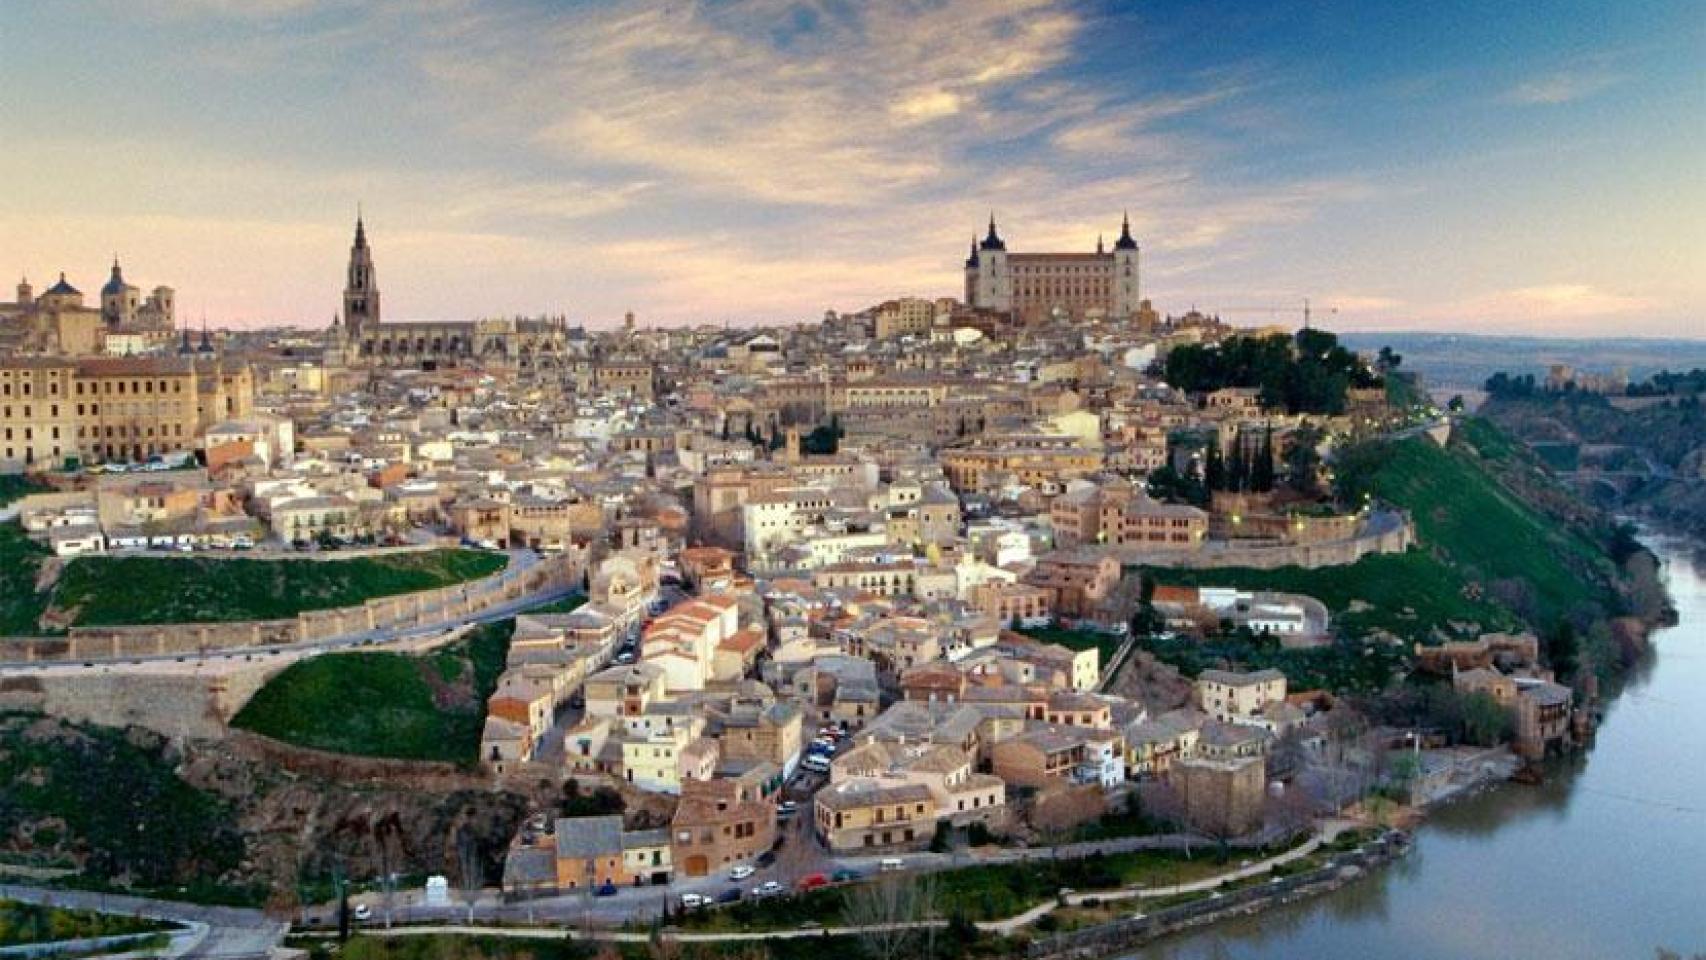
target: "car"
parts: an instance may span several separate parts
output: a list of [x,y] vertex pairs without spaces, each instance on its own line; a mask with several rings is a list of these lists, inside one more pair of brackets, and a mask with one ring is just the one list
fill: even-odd
[[751,895],[755,898],[767,898],[781,895],[786,891],[780,882],[772,880],[763,883],[751,890]]
[[797,885],[797,889],[803,892],[817,889],[828,885],[829,879],[822,873],[813,873],[802,878]]
[[596,888],[594,892],[594,896],[599,897],[608,897],[615,896],[618,891],[616,886],[612,883],[607,881],[605,884]]
[[776,856],[774,849],[762,852],[756,859],[755,864],[760,868],[767,868],[775,864]]
[[794,801],[785,801],[778,805],[777,814],[780,817],[791,817],[798,813],[798,804]]
[[699,894],[691,893],[686,893],[681,896],[680,901],[681,907],[685,909],[696,909],[704,906],[708,902],[707,898]]
[[833,746],[814,741],[806,747],[808,756],[813,756],[826,757],[832,755],[834,751]]
[[721,892],[715,899],[718,904],[725,904],[738,902],[742,897],[742,891],[737,887],[731,887]]
[[883,858],[879,864],[879,868],[880,872],[892,872],[906,870],[906,863],[900,858],[891,858]]
[[353,909],[352,914],[353,918],[358,921],[366,921],[370,919],[372,915],[372,911],[370,906],[366,904],[357,904]]
[[732,868],[729,873],[730,879],[737,881],[745,879],[751,876],[756,872],[754,866],[742,864]]
[[843,868],[835,871],[831,876],[831,882],[838,883],[855,882],[861,879],[863,875],[858,870],[847,868]]
[[829,772],[830,762],[820,754],[810,754],[800,762],[801,767],[808,771],[821,774]]

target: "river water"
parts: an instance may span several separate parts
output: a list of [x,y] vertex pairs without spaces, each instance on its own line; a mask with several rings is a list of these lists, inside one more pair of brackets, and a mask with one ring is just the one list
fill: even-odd
[[1251,958],[1469,960],[1521,958],[1556,960],[1653,959],[1657,948],[1706,953],[1706,559],[1671,545],[1657,543],[1680,619],[1677,626],[1654,633],[1654,649],[1609,706],[1593,750],[1551,770],[1544,786],[1501,785],[1433,812],[1418,834],[1416,849],[1408,858],[1326,896],[1160,942],[1129,956],[1146,960],[1245,960]]

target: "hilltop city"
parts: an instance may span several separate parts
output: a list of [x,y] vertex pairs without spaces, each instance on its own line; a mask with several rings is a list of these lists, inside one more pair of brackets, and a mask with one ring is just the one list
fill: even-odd
[[[259,885],[298,927],[440,916],[454,876],[472,917],[717,927],[717,910],[741,908],[742,930],[787,921],[749,906],[773,898],[821,919],[819,888],[857,890],[885,873],[941,873],[950,907],[927,908],[969,942],[1048,930],[1050,903],[1081,925],[1116,921],[1145,896],[1187,913],[1261,882],[1329,886],[1406,850],[1405,813],[1588,742],[1597,690],[1586,647],[1545,627],[1616,591],[1580,545],[1470,557],[1480,534],[1441,512],[1449,499],[1475,504],[1471,526],[1519,509],[1493,478],[1489,436],[1434,400],[1397,353],[1353,353],[1300,310],[1292,325],[1251,329],[1196,311],[1164,315],[1148,299],[1130,219],[1078,252],[1019,252],[993,217],[973,236],[957,296],[905,296],[788,327],[650,327],[633,313],[600,330],[554,315],[437,322],[392,319],[383,309],[384,235],[357,218],[333,321],[323,329],[218,330],[183,318],[171,286],[142,294],[116,258],[98,295],[84,295],[69,273],[0,305],[0,471],[6,492],[3,708],[75,725],[146,732],[158,757],[226,751],[178,772],[235,810],[238,857],[181,837],[146,864],[62,849],[46,819],[4,838],[11,854],[101,871],[103,883]],[[322,785],[319,798],[277,806],[280,770]],[[1001,880],[1029,856],[1103,863]],[[997,877],[1000,895],[961,877],[968,868]]]

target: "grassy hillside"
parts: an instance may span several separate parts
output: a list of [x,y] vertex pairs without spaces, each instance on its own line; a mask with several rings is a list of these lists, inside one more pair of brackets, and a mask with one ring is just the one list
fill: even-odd
[[[1343,488],[1406,508],[1415,520],[1420,546],[1402,555],[1369,556],[1352,565],[1317,569],[1145,569],[1158,584],[1217,585],[1308,594],[1322,600],[1333,613],[1338,642],[1324,649],[1292,651],[1260,638],[1233,635],[1205,640],[1147,641],[1155,655],[1189,675],[1211,666],[1282,669],[1296,686],[1367,691],[1379,689],[1404,668],[1409,643],[1473,636],[1484,631],[1531,628],[1545,636],[1564,621],[1582,628],[1619,611],[1617,572],[1599,541],[1604,521],[1558,487],[1527,449],[1483,420],[1463,422],[1445,449],[1423,436],[1377,443],[1345,452],[1335,465]],[[1384,633],[1408,641],[1401,647],[1362,643],[1365,638]]]
[[426,656],[366,652],[329,654],[294,663],[267,683],[234,718],[232,725],[299,746],[362,756],[469,763],[476,762],[487,700],[504,666],[513,620],[476,627],[465,639]]
[[1460,424],[1449,447],[1443,450],[1425,438],[1412,438],[1388,445],[1386,458],[1370,480],[1376,496],[1411,510],[1423,548],[1437,556],[1473,588],[1516,613],[1537,629],[1546,629],[1564,619],[1592,620],[1602,615],[1612,599],[1614,571],[1602,548],[1574,521],[1546,513],[1513,491],[1515,483],[1535,484],[1535,498],[1552,487],[1515,441],[1486,421],[1473,418]]
[[48,550],[27,538],[17,523],[0,524],[0,635],[25,635],[38,633],[37,621],[47,604],[46,598],[36,592],[36,582],[41,563],[49,554]]
[[305,560],[224,560],[180,556],[86,557],[70,561],[49,597],[53,607],[72,613],[71,624],[85,626],[230,621],[289,618],[301,612],[355,605],[372,598],[423,590],[479,578],[500,571],[508,560],[503,554],[468,550],[440,550],[428,552],[325,561]]
[[0,506],[4,506],[27,494],[43,491],[47,488],[30,478],[19,475],[7,474],[0,476]]
[[1475,598],[1454,570],[1426,550],[1414,549],[1406,553],[1368,556],[1354,564],[1321,570],[1286,567],[1268,571],[1245,568],[1203,569],[1152,568],[1142,571],[1160,584],[1188,586],[1227,586],[1251,590],[1270,590],[1306,594],[1321,600],[1330,609],[1338,633],[1357,637],[1380,630],[1408,640],[1423,641],[1516,625],[1513,615],[1498,604]]
[[210,884],[239,865],[245,849],[230,808],[212,796],[192,788],[176,776],[162,740],[150,734],[95,727],[78,727],[33,715],[0,714],[0,852],[15,862],[79,866],[86,878],[98,882],[123,882],[154,889]]

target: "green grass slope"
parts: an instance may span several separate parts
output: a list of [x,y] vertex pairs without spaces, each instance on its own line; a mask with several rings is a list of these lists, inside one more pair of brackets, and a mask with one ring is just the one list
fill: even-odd
[[0,714],[0,851],[9,860],[48,865],[76,864],[89,881],[133,884],[139,888],[165,890],[216,883],[218,877],[240,866],[244,845],[230,808],[217,798],[192,787],[176,776],[162,739],[142,732],[78,726],[26,714]]
[[47,598],[36,591],[36,582],[42,561],[50,555],[48,550],[27,538],[17,523],[0,524],[0,636],[27,635],[39,633],[37,622],[47,605]]
[[234,718],[233,725],[297,746],[360,756],[467,763],[476,762],[487,699],[503,669],[513,620],[475,627],[463,640],[426,656],[366,652],[328,654],[294,663],[264,685]]
[[72,625],[95,626],[282,619],[307,611],[357,605],[369,599],[444,586],[483,577],[501,570],[508,560],[503,554],[460,549],[325,561],[298,560],[217,559],[179,556],[85,557],[70,562],[51,592],[52,607],[72,612]]
[[1485,421],[1473,418],[1460,424],[1449,447],[1442,449],[1425,438],[1413,438],[1389,444],[1386,457],[1371,479],[1375,495],[1411,511],[1422,546],[1450,566],[1459,577],[1541,630],[1565,619],[1595,619],[1612,602],[1614,570],[1602,548],[1579,525],[1548,514],[1513,491],[1510,482],[1534,483],[1542,491],[1549,485],[1516,442]]
[[1312,570],[1296,567],[1262,570],[1246,568],[1200,569],[1149,568],[1143,572],[1160,584],[1186,586],[1226,586],[1249,590],[1269,590],[1310,595],[1322,601],[1333,614],[1336,633],[1358,637],[1380,630],[1408,640],[1425,642],[1478,629],[1503,629],[1517,624],[1513,615],[1498,604],[1475,598],[1456,571],[1424,549],[1413,549],[1404,554],[1372,555],[1346,566]]

